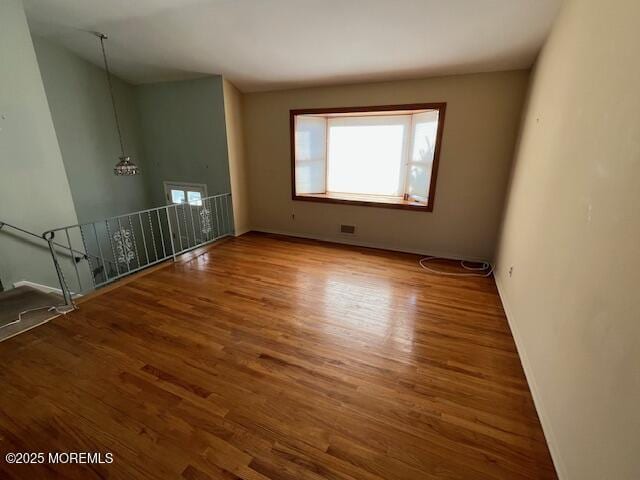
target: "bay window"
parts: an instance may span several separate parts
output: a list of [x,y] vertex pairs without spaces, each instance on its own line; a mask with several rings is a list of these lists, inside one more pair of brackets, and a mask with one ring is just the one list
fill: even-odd
[[432,211],[440,143],[444,118],[445,104],[420,104],[395,106],[300,110],[291,111],[292,161],[292,184],[294,200],[320,201]]

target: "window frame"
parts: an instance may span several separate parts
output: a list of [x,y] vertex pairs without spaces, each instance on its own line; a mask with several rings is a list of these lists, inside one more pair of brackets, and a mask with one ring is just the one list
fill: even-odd
[[[446,111],[446,102],[438,102],[436,103],[425,103],[390,105],[320,108],[296,109],[290,110],[290,145],[291,167],[291,192],[293,201],[301,201],[362,206],[429,212],[433,212],[436,191],[437,177]],[[352,199],[335,198],[328,194],[297,194],[295,171],[296,167],[295,148],[295,118],[299,115],[326,114],[338,114],[404,111],[412,110],[438,110],[438,128],[436,134],[436,138],[429,189],[429,193],[426,204],[405,200],[399,201],[394,197],[387,202],[378,196],[378,200]],[[360,195],[361,198],[367,195]]]
[[[199,191],[204,199],[207,197],[207,184],[186,182],[168,181],[163,181],[163,186],[166,200],[168,205],[181,205],[177,203],[173,203],[171,196],[171,190],[182,190],[185,195],[185,204],[189,204],[188,199],[188,192],[190,191],[194,192]],[[176,187],[178,188],[171,188]]]

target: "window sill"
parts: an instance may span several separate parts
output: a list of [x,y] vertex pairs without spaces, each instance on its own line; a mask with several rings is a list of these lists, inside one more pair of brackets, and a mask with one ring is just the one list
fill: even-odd
[[429,212],[433,210],[432,205],[411,201],[403,200],[402,198],[394,197],[340,193],[326,193],[322,194],[299,194],[293,196],[293,200],[300,201],[304,201],[361,206],[396,209]]

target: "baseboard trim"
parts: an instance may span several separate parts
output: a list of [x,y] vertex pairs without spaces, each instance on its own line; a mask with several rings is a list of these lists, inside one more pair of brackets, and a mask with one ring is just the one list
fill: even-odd
[[553,462],[558,476],[560,480],[568,480],[568,476],[558,448],[555,434],[546,413],[537,383],[521,337],[517,328],[512,311],[504,294],[504,290],[501,283],[500,276],[494,274],[494,277],[498,292],[517,350],[534,403]]
[[234,236],[237,237],[238,237],[253,230],[249,228],[242,228],[244,229],[234,231]]
[[325,242],[370,248],[426,256],[432,256],[446,259],[457,260],[466,260],[472,262],[483,262],[488,261],[483,258],[471,256],[464,256],[456,253],[446,252],[431,251],[420,249],[409,249],[394,247],[384,244],[372,242],[365,242],[349,238],[338,238],[295,232],[285,231],[259,227],[254,227],[249,231],[279,235],[321,241]]
[[[17,288],[21,286],[27,286],[35,289],[45,293],[52,293],[57,294],[62,296],[63,294],[62,290],[58,288],[53,287],[24,280],[22,281],[14,282],[13,285],[14,288]],[[72,292],[73,297],[82,297],[82,295]]]

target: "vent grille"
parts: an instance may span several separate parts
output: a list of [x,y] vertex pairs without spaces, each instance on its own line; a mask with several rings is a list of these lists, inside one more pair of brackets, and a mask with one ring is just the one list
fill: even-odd
[[355,234],[355,226],[353,225],[341,225],[340,228],[340,232],[342,233],[351,234]]

